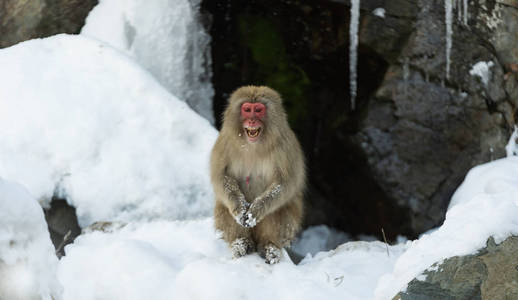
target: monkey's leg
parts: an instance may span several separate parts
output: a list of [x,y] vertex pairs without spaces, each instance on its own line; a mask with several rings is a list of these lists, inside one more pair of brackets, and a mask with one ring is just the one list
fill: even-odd
[[281,249],[290,245],[291,242],[299,230],[301,225],[302,215],[302,201],[292,201],[271,214],[267,216],[256,225],[253,229],[253,235],[258,244],[258,248],[261,255],[265,258],[267,263],[277,263],[280,259],[282,254]]
[[229,244],[234,258],[238,258],[254,251],[255,251],[255,244],[252,238],[250,229],[244,227],[236,222],[236,221],[229,212],[227,207],[219,201],[216,201],[214,213],[215,228],[221,231],[223,235],[223,239]]

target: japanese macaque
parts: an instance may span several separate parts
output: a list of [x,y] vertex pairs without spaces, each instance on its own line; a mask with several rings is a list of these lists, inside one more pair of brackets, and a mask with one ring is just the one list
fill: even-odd
[[257,250],[268,264],[278,263],[282,255],[281,249],[288,246],[300,229],[303,212],[303,197],[305,186],[305,167],[303,154],[299,142],[289,126],[280,96],[276,91],[264,86],[246,86],[238,89],[231,95],[224,116],[222,128],[211,154],[211,179],[215,196],[215,227],[222,232],[223,238],[229,245],[235,259]]

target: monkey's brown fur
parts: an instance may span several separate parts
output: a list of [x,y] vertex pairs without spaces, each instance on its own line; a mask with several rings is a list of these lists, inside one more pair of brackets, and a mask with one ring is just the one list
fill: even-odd
[[[263,255],[272,247],[278,249],[288,246],[300,229],[303,212],[303,195],[305,187],[305,167],[303,155],[299,142],[289,126],[280,96],[276,91],[264,86],[246,86],[238,89],[232,94],[225,112],[222,128],[211,154],[211,179],[215,195],[215,227],[223,233],[223,238],[230,245],[237,240],[245,241],[247,254],[257,248]],[[243,102],[260,102],[266,106],[266,115],[263,120],[264,126],[260,140],[256,143],[248,143],[244,134],[240,113]],[[233,254],[240,257],[246,253]]]

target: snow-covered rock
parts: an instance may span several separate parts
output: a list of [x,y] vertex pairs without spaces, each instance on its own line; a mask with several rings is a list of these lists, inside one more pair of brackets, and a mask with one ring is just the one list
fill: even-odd
[[209,153],[217,134],[211,125],[163,88],[152,76],[123,54],[95,40],[82,36],[60,35],[48,38],[28,41],[0,51],[0,165],[0,176],[22,184],[45,205],[54,193],[65,196],[70,204],[76,207],[80,225],[85,226],[95,221],[116,220],[182,219],[210,215],[213,203],[212,192],[208,175]]
[[61,294],[61,288],[56,279],[57,265],[58,261],[52,245],[42,209],[36,200],[21,185],[6,181],[0,178],[0,299],[18,299],[22,300],[29,299],[58,299]]
[[474,254],[480,249],[484,248],[489,237],[493,237],[497,243],[504,241],[507,237],[518,234],[518,157],[513,156],[475,167],[469,172],[461,186],[457,190],[453,197],[443,225],[429,234],[425,234],[417,240],[408,243],[409,249],[399,257],[392,272],[383,276],[376,290],[376,299],[390,299],[406,287],[407,283],[420,274],[435,263],[451,257]]
[[91,11],[82,30],[81,34],[98,39],[120,50],[134,58],[139,64],[151,72],[172,94],[185,101],[196,111],[212,123],[214,122],[212,107],[212,100],[214,93],[211,82],[211,74],[210,37],[203,27],[200,22],[199,11],[200,0],[155,0],[151,1],[129,0],[101,0],[97,6]]

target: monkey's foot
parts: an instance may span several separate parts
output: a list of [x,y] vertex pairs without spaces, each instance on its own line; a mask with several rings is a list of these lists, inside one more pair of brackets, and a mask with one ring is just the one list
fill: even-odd
[[231,245],[231,249],[233,256],[233,258],[238,258],[243,256],[253,251],[254,245],[254,243],[248,238],[238,238],[233,241]]
[[264,250],[265,252],[265,262],[269,264],[275,264],[279,262],[282,256],[282,254],[281,249],[280,249],[276,246],[272,244],[267,244],[269,245],[266,245]]

